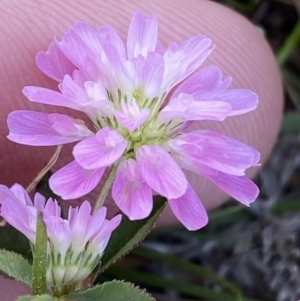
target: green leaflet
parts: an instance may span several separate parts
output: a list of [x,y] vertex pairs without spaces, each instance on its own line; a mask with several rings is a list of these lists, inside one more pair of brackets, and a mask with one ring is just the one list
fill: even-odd
[[89,300],[98,301],[125,301],[123,300],[130,301],[154,301],[156,300],[144,291],[137,288],[130,283],[114,280],[114,281],[103,283],[102,285],[96,286],[90,289],[74,292],[68,295],[64,296],[59,299],[62,301],[91,301]]
[[31,286],[32,282],[32,268],[28,261],[25,259],[20,255],[16,253],[5,250],[0,250],[0,270],[2,271],[11,277],[28,285],[29,286]]

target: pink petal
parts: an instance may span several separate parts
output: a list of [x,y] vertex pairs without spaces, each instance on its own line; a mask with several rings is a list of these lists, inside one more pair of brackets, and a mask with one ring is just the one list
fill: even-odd
[[33,204],[26,190],[19,184],[14,184],[10,189],[13,194],[19,201],[28,206],[33,206]]
[[7,139],[21,144],[37,146],[44,146],[59,145],[77,141],[81,140],[82,138],[80,131],[77,131],[77,136],[63,136],[53,129],[52,125],[48,118],[51,114],[29,111],[15,111],[9,114],[7,122],[10,132]]
[[111,236],[111,234],[109,234],[104,237],[106,238],[103,238],[100,242],[99,244],[98,242],[98,253],[99,255],[100,253],[101,257],[104,252],[107,246]]
[[121,124],[130,131],[132,132],[142,125],[148,118],[150,114],[150,110],[147,108],[145,108],[141,110],[140,109],[135,99],[133,98],[131,104],[126,104],[124,100],[121,100],[121,106],[122,110],[116,110],[114,114],[119,123]]
[[202,203],[193,189],[189,184],[185,194],[179,198],[175,199],[169,199],[168,202],[174,214],[178,219],[188,230],[192,231],[197,230],[205,226],[208,222],[208,216],[206,211]]
[[85,82],[88,80],[88,79],[81,70],[75,70],[72,75],[72,77],[73,81],[77,83],[79,86],[83,87]]
[[127,147],[128,143],[117,131],[111,130],[107,127],[97,132],[96,136],[85,139],[79,143],[74,147],[73,154],[77,162],[84,168],[89,169],[93,169],[100,168],[108,166],[112,164],[122,156]]
[[68,76],[65,76],[63,83],[59,85],[59,87],[65,97],[68,98],[68,105],[74,109],[85,112],[96,124],[98,116],[107,116],[106,111],[111,111],[113,107],[113,103],[106,98],[108,98],[106,89],[101,83],[90,81],[85,81],[82,86],[76,83],[73,79]]
[[77,110],[81,110],[79,104],[71,100],[62,94],[62,93],[45,88],[40,87],[28,86],[23,89],[23,93],[30,101],[45,104],[57,106],[60,106]]
[[127,115],[121,111],[119,110],[115,112],[115,116],[120,124],[122,125],[130,131],[132,132],[141,126],[148,118],[150,114],[150,110],[147,108],[143,108],[135,118],[132,117]]
[[228,194],[243,204],[249,206],[258,197],[259,193],[259,189],[254,182],[245,177],[241,176],[236,176],[223,173],[220,172],[217,176],[207,176],[208,180],[209,179]]
[[101,168],[93,170],[86,170],[81,167],[75,160],[62,168],[51,176],[49,183],[50,187],[55,194],[60,195],[64,199],[75,199],[80,197],[92,191],[96,187],[100,180],[104,172],[105,168]]
[[144,88],[144,92],[147,97],[152,98],[157,97],[161,92],[161,88],[164,72],[164,61],[162,56],[156,53],[149,53],[146,59],[144,71],[142,80]]
[[117,50],[113,45],[109,44],[103,44],[103,50],[106,57],[99,63],[99,67],[106,80],[108,83],[108,88],[110,92],[114,92],[118,93],[119,89],[123,95],[132,95],[134,91],[135,87],[135,78],[134,67],[132,63],[128,61],[121,57]]
[[163,47],[161,42],[159,41],[157,41],[156,47],[154,52],[159,54],[162,55],[165,53],[164,47]]
[[90,56],[96,61],[99,56],[99,54],[102,50],[101,40],[96,30],[87,23],[85,22],[77,22],[77,23],[73,25],[70,31],[71,31],[77,35],[85,44],[89,50],[92,55]]
[[[18,201],[18,199],[12,191],[5,185],[0,185],[0,204],[6,200],[7,199],[13,200],[14,201]],[[17,185],[19,184],[14,184]]]
[[224,79],[222,83],[220,83],[218,87],[215,88],[215,90],[225,90],[229,88],[233,80],[232,77],[228,77]]
[[[76,208],[76,211],[72,210],[74,208],[69,209],[73,212],[72,217],[69,221],[72,230],[75,234],[75,236],[81,237],[85,236],[88,225],[90,220],[92,209],[91,205],[88,201],[84,201],[80,206]],[[70,218],[70,213],[69,216]]]
[[[89,101],[92,102],[100,100],[105,100],[109,101],[106,88],[101,84],[96,82],[90,81],[86,81],[84,84],[85,90],[89,98]],[[111,100],[110,103],[112,103]]]
[[60,49],[69,60],[76,66],[91,80],[97,81],[101,76],[95,60],[99,57],[99,53],[102,49],[99,39],[95,30],[86,23],[81,22],[76,24],[72,27],[64,35],[61,42],[57,42],[57,44]]
[[55,216],[60,217],[61,215],[61,207],[59,206],[57,201],[50,198],[51,199],[48,199],[44,207],[43,213],[44,217],[45,218],[49,216]]
[[[122,219],[122,215],[120,214],[118,214],[110,220],[105,220],[103,225],[100,231],[98,231],[93,238],[92,238],[90,243],[93,244],[98,244],[99,246],[99,254],[102,254],[107,245],[109,238],[111,234],[120,224]],[[104,244],[103,242],[104,240]]]
[[138,80],[141,87],[141,91],[144,93],[144,97],[152,99],[158,96],[161,92],[161,88],[164,72],[164,63],[163,56],[157,53],[153,52],[148,54],[149,55],[145,58],[140,55],[137,59],[133,60],[137,74]]
[[115,216],[110,220],[105,220],[105,222],[101,230],[101,231],[98,232],[104,237],[111,234],[120,224],[122,219],[122,215],[120,214],[118,214]]
[[232,112],[231,110],[230,116],[234,116],[247,113],[254,110],[257,106],[259,101],[257,94],[249,90],[241,89],[229,89],[227,90],[205,91],[200,91],[194,94],[195,99],[202,102],[215,101],[220,101],[227,102],[232,108]]
[[29,207],[17,200],[7,199],[2,202],[1,211],[1,216],[11,225],[26,236],[33,244],[35,243],[36,235],[37,211],[34,207]]
[[149,16],[149,19],[146,19],[141,12],[136,12],[131,21],[130,26],[128,32],[127,43],[127,47],[128,59],[141,55],[145,57],[151,52],[155,51],[157,43],[158,28],[157,19],[155,15],[153,14]]
[[76,68],[74,64],[70,62],[67,58],[61,51],[55,42],[52,42],[47,52],[42,51],[38,53],[36,59],[36,63],[39,69],[48,76],[57,81],[61,82],[66,74],[72,75],[73,72]]
[[173,151],[188,159],[191,159],[203,165],[222,172],[239,176],[244,175],[247,168],[257,165],[261,155],[255,150],[245,144],[213,131],[199,131],[195,131],[179,136],[179,137],[169,141],[169,145]]
[[199,161],[194,160],[184,155],[180,155],[177,153],[172,153],[173,158],[174,158],[180,167],[184,170],[188,170],[194,173],[204,176],[209,175],[210,176],[218,175],[219,172],[216,170],[203,164],[199,163]]
[[56,254],[61,253],[59,254],[63,257],[61,258],[64,259],[68,249],[71,245],[72,239],[72,232],[66,220],[63,219],[59,217],[54,216],[50,216],[44,219],[47,229],[47,234],[50,241],[54,248]]
[[113,45],[117,51],[120,57],[125,58],[127,58],[127,55],[126,50],[124,44],[122,40],[118,35],[113,28],[108,26],[103,26],[105,27],[101,27],[98,31],[98,35],[100,39],[102,45],[104,43],[109,43]]
[[48,114],[48,119],[52,125],[52,128],[59,134],[63,136],[73,137],[77,137],[81,139],[92,136],[94,136],[94,133],[88,129],[86,125],[85,126],[84,121],[78,119],[74,119],[66,115],[60,114]]
[[191,74],[200,67],[200,66],[206,59],[210,54],[212,50],[210,47],[212,41],[204,36],[196,36],[186,41],[179,46],[173,44],[168,48],[164,54],[165,68],[164,78],[162,86],[166,89],[170,89],[183,80]]
[[207,91],[223,89],[227,89],[226,84],[228,85],[230,83],[229,78],[223,81],[222,78],[222,72],[218,67],[214,66],[210,66],[196,72],[192,75],[176,88],[174,92],[171,97],[175,97],[182,93],[195,95],[194,94],[200,91]]
[[38,211],[43,212],[46,202],[46,198],[41,194],[38,192],[36,192],[34,196],[34,200],[32,205],[32,201],[30,205],[33,206],[34,203],[34,207],[37,208]]
[[117,171],[115,180],[112,189],[112,196],[115,202],[120,209],[128,216],[130,220],[136,220],[143,219],[149,216],[152,210],[153,204],[152,193],[152,189],[146,184],[139,171],[137,165],[136,161],[132,159],[127,159],[129,160],[122,161],[119,166]]
[[104,221],[106,217],[107,212],[107,208],[105,207],[101,207],[101,208],[97,210],[97,212],[92,215],[89,222],[86,235],[88,238],[89,239],[97,233],[99,232],[103,225]]
[[79,254],[80,252],[84,250],[86,244],[90,237],[86,235],[88,230],[89,223],[90,221],[92,208],[90,203],[88,201],[84,201],[79,208],[76,214],[72,218],[70,222],[70,226],[72,230],[72,249],[75,254]]
[[177,98],[172,98],[167,106],[163,108],[159,115],[163,120],[168,121],[174,119],[185,121],[204,120],[223,120],[229,115],[231,111],[231,107],[228,103],[224,102],[218,101],[205,102],[195,101],[191,95],[185,94],[180,94]]
[[65,98],[67,99],[71,106],[77,110],[82,110],[80,106],[84,105],[90,101],[84,87],[80,85],[75,81],[68,75],[66,75],[63,80],[63,81],[60,85],[59,83],[59,88]]
[[181,196],[185,193],[188,184],[185,176],[182,171],[172,157],[162,147],[155,145],[148,146],[144,145],[136,153],[136,157],[139,169],[146,183],[154,190],[159,194],[168,198],[177,198]]

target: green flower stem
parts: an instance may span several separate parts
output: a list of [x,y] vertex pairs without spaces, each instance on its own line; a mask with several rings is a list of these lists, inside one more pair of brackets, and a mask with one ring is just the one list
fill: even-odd
[[[226,293],[218,292],[212,289],[183,281],[182,280],[168,279],[157,275],[153,275],[142,272],[139,272],[131,269],[112,266],[114,267],[109,268],[106,273],[112,276],[124,279],[125,280],[134,282],[138,284],[148,285],[147,286],[173,290],[186,295],[197,298],[202,298],[208,301],[233,301],[232,295]],[[256,299],[244,298],[243,301],[261,301]]]
[[152,260],[156,262],[162,262],[167,264],[171,266],[185,271],[196,276],[198,276],[203,279],[208,279],[213,281],[221,286],[230,293],[234,296],[236,301],[241,301],[243,300],[241,291],[232,283],[225,278],[220,276],[211,270],[192,263],[186,260],[180,258],[176,256],[159,252],[142,246],[132,251],[136,255]]
[[109,172],[103,184],[102,188],[98,197],[96,201],[93,209],[93,213],[94,213],[101,207],[102,207],[105,201],[113,183],[115,176],[117,168],[117,165],[113,165],[109,171]]
[[46,275],[47,267],[47,234],[46,227],[43,221],[43,217],[41,211],[38,214],[37,226],[36,239],[36,243],[34,248],[33,257],[33,264],[32,287],[32,295],[42,295],[47,293]]
[[300,18],[293,30],[290,34],[285,41],[283,45],[279,50],[276,56],[278,62],[281,67],[287,60],[299,42],[300,40]]

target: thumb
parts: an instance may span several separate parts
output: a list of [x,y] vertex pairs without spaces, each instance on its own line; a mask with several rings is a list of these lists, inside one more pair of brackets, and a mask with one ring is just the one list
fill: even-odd
[[[2,104],[0,115],[0,150],[2,155],[0,182],[9,185],[18,182],[26,186],[42,168],[53,152],[53,148],[33,148],[12,143],[5,138],[7,134],[6,119],[9,112],[18,109],[29,109],[55,112],[56,108],[48,108],[39,104],[33,104],[26,100],[21,92],[25,85],[34,85],[55,88],[56,84],[40,72],[35,65],[34,57],[38,51],[47,49],[54,36],[60,37],[71,25],[80,20],[89,22],[97,28],[102,25],[112,25],[124,40],[129,22],[134,11],[140,10],[146,14],[153,13],[158,15],[160,40],[166,45],[175,42],[179,43],[194,35],[204,34],[211,38],[217,47],[206,63],[217,65],[225,75],[234,77],[233,87],[246,88],[255,91],[261,100],[257,111],[245,115],[231,118],[221,123],[208,122],[195,124],[194,127],[216,130],[251,145],[262,153],[262,163],[266,160],[274,144],[279,128],[282,111],[282,87],[279,73],[275,60],[267,43],[253,25],[244,18],[231,10],[213,2],[193,0],[163,1],[132,0],[120,1],[115,0],[105,1],[89,0],[91,1],[26,0],[24,1],[4,1],[0,13],[0,25],[2,30],[0,34],[0,50],[2,78],[0,85]],[[196,176],[188,176],[207,208],[213,208],[226,200],[227,196],[211,184]],[[23,287],[19,288],[10,280],[0,280],[2,301],[14,301],[18,294],[25,293]],[[73,159],[67,149],[58,163],[61,166]],[[162,219],[169,224],[174,218],[167,212],[167,218]],[[256,171],[252,170],[248,175],[253,176]]]

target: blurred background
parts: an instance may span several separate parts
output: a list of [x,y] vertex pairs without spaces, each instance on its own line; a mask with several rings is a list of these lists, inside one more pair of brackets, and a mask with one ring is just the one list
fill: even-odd
[[266,37],[273,49],[281,69],[285,87],[285,114],[277,144],[268,162],[255,180],[261,188],[261,193],[257,201],[249,208],[244,207],[233,201],[210,213],[210,222],[207,227],[197,232],[189,232],[179,225],[153,231],[141,247],[135,249],[131,255],[105,273],[105,278],[115,277],[134,282],[152,293],[158,301],[185,301],[190,300],[223,301],[300,301],[300,54],[299,50],[300,38],[300,0],[220,0],[219,2],[231,7],[251,20]]

